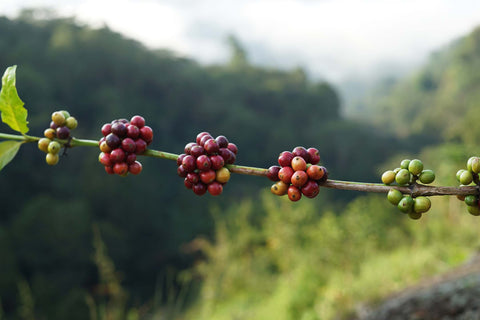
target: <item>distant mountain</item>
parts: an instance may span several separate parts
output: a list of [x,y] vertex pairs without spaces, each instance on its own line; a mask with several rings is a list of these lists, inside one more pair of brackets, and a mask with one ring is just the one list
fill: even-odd
[[391,130],[397,135],[403,137],[421,136],[430,141],[456,141],[466,143],[475,143],[480,137],[480,129],[477,125],[480,121],[480,48],[480,26],[466,36],[456,40],[444,48],[432,54],[428,62],[417,71],[399,80],[388,79],[379,84],[362,102],[364,117],[380,127]]

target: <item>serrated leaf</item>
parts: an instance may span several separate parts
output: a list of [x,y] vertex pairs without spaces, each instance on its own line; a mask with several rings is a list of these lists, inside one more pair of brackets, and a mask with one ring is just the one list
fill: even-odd
[[0,93],[0,109],[2,121],[10,126],[14,130],[24,134],[28,132],[27,110],[23,107],[24,103],[19,97],[16,88],[16,78],[15,74],[16,70],[16,65],[7,68],[2,78],[2,87]]
[[4,166],[5,166],[14,158],[23,142],[13,141],[8,140],[10,141],[5,141],[0,143],[0,170],[2,170]]

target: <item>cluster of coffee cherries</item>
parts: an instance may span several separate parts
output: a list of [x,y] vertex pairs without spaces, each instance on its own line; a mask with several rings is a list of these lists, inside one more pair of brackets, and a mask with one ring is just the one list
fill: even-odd
[[99,155],[99,162],[105,166],[105,171],[109,174],[116,174],[121,176],[125,176],[129,173],[136,175],[142,171],[142,165],[137,159],[137,155],[143,154],[148,146],[153,140],[153,132],[151,128],[145,124],[145,120],[142,116],[136,115],[129,121],[125,119],[119,119],[103,125],[101,131],[103,136],[99,141],[99,147],[101,151]]
[[[456,176],[457,180],[463,185],[469,185],[473,183],[480,185],[479,175],[480,171],[480,158],[475,156],[476,157],[470,157],[467,162],[467,169],[461,169],[457,171]],[[480,216],[480,209],[479,194],[471,194],[473,195],[459,196],[457,197],[466,203],[468,212],[475,216]]]
[[[399,186],[407,186],[416,183],[417,180],[424,184],[431,184],[435,179],[435,173],[429,169],[424,169],[424,166],[421,160],[415,159],[403,159],[398,168],[384,172],[381,178],[382,182],[387,185],[397,184]],[[410,218],[415,219],[421,218],[422,214],[428,211],[431,206],[431,202],[428,197],[420,196],[414,197],[409,194],[403,194],[397,189],[393,188],[388,191],[387,197],[388,201],[394,205],[396,205],[401,212],[408,214]]]
[[281,152],[278,158],[278,162],[279,166],[275,165],[269,168],[267,174],[268,179],[277,182],[271,186],[271,193],[281,196],[286,195],[292,201],[299,201],[303,195],[309,198],[313,198],[319,194],[319,185],[328,179],[328,170],[323,166],[317,165],[320,161],[320,155],[318,149],[312,147],[307,149],[301,146],[297,146],[291,151],[285,151]]
[[59,153],[62,147],[61,143],[54,139],[66,140],[71,138],[70,134],[72,130],[76,128],[78,124],[77,120],[74,117],[70,116],[69,112],[64,110],[59,111],[52,112],[51,118],[50,127],[44,130],[44,138],[41,138],[38,142],[38,148],[46,153],[46,163],[50,165],[56,165],[59,161]]
[[187,143],[182,154],[177,158],[177,172],[180,177],[184,178],[184,184],[187,189],[191,189],[196,195],[203,195],[208,191],[212,196],[220,195],[223,191],[223,186],[230,180],[230,171],[224,166],[235,162],[238,149],[234,143],[229,142],[225,136],[221,135],[215,138],[208,132],[201,132],[196,137],[196,141]]

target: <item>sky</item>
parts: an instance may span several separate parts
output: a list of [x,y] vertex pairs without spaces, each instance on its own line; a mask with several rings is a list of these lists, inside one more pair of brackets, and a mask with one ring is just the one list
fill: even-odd
[[480,1],[476,0],[256,0],[29,0],[0,0],[0,15],[15,17],[21,8],[44,7],[53,8],[61,16],[74,16],[81,22],[97,27],[107,25],[113,30],[140,41],[150,48],[167,48],[205,64],[220,63],[228,59],[227,35],[232,34],[238,38],[248,53],[249,58],[253,63],[283,68],[303,67],[311,74],[336,83],[352,77],[364,77],[383,72],[408,69],[419,65],[426,60],[431,53],[449,44],[452,40],[467,34],[480,24]]

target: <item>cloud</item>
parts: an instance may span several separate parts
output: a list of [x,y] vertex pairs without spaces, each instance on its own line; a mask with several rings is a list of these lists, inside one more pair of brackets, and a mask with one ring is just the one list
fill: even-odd
[[234,34],[241,40],[255,63],[289,67],[300,65],[307,67],[312,73],[334,80],[338,80],[350,74],[367,74],[386,63],[402,65],[420,63],[432,51],[446,44],[454,38],[467,33],[480,21],[480,2],[475,0],[345,0],[325,1],[303,0],[242,0],[136,0],[65,0],[60,2],[52,0],[2,0],[0,11],[11,14],[14,9],[26,6],[50,5],[63,14],[75,15],[81,20],[97,25],[105,23],[115,30],[137,39],[154,48],[167,47],[205,63],[224,62],[228,54],[225,44],[225,35]]

